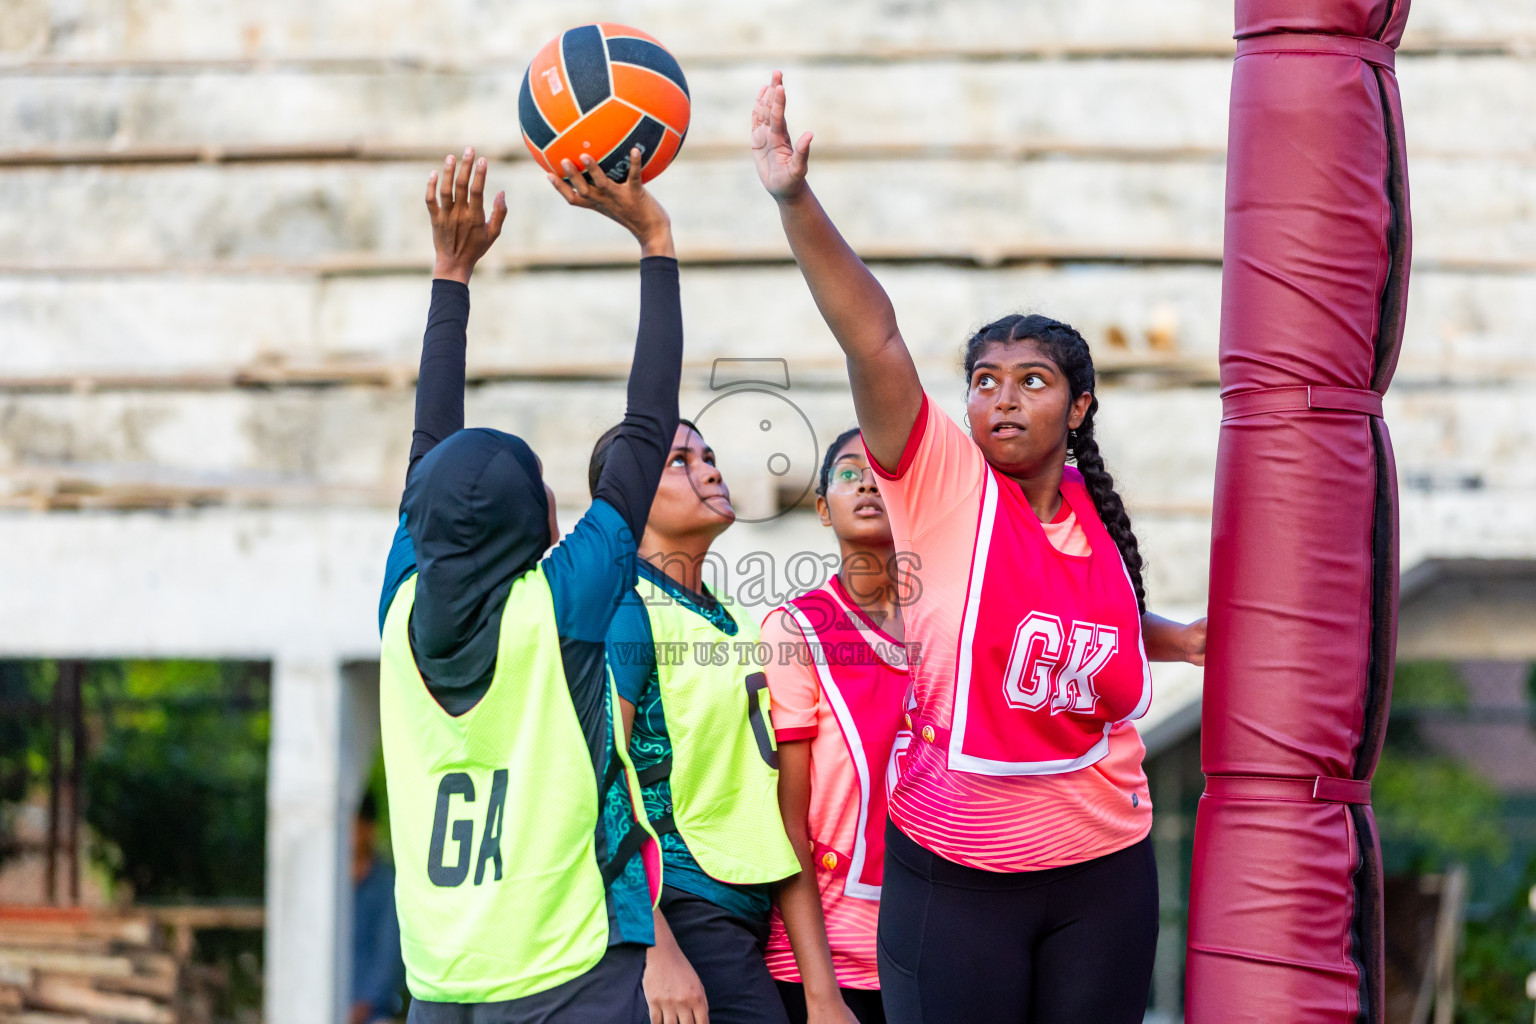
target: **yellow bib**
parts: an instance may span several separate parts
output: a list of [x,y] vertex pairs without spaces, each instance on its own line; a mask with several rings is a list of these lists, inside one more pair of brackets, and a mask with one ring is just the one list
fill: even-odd
[[713,878],[735,885],[770,883],[798,872],[799,865],[784,829],[778,803],[778,753],[772,727],[766,676],[755,659],[761,637],[755,624],[743,618],[734,637],[724,633],[702,616],[676,602],[666,591],[642,575],[636,589],[646,608],[656,649],[657,671],[666,726],[672,747],[670,782],[674,823],[698,865]]
[[[540,569],[515,580],[505,602],[495,672],[487,693],[473,709],[458,717],[449,716],[427,690],[409,647],[408,624],[417,582],[414,576],[401,585],[385,621],[380,673],[382,735],[397,878],[396,893],[408,987],[415,998],[456,1004],[510,1000],[545,991],[587,972],[605,953],[609,938],[605,891],[594,839],[601,806],[593,762],[568,692],[549,584]],[[630,769],[631,795],[638,796]]]

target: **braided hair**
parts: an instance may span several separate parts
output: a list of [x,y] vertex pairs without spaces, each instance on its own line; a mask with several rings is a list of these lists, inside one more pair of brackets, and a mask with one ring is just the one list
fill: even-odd
[[1067,324],[1039,314],[1011,314],[979,328],[965,343],[964,368],[968,387],[976,362],[985,348],[992,343],[1032,340],[1041,346],[1066,376],[1072,399],[1086,393],[1094,396],[1080,427],[1068,431],[1068,454],[1080,472],[1100,518],[1118,547],[1135,592],[1139,610],[1145,613],[1146,601],[1143,573],[1144,563],[1130,519],[1094,437],[1094,416],[1099,404],[1095,392],[1095,373],[1089,346],[1080,333]]
[[858,426],[846,430],[837,437],[827,449],[821,467],[815,492],[818,497],[825,497],[830,483],[830,478],[834,461],[838,452],[852,439],[859,436],[860,432]]

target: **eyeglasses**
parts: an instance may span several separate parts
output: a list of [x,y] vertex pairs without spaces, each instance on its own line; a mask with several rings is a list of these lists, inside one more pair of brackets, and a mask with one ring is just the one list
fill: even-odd
[[861,468],[847,464],[841,464],[833,469],[828,482],[828,491],[855,491],[861,486],[867,473],[872,483],[877,481],[872,469],[868,467]]

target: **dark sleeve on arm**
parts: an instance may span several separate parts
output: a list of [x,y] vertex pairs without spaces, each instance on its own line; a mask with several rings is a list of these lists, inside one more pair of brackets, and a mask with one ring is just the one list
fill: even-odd
[[667,257],[648,257],[641,260],[641,303],[640,326],[628,384],[626,413],[593,496],[607,502],[618,511],[637,538],[642,534],[679,419],[678,402],[683,338],[677,260]]
[[427,326],[424,337],[416,395],[415,422],[409,460],[411,467],[440,442],[464,426],[464,401],[469,289],[464,283],[434,278]]
[[[434,278],[417,386],[414,428],[406,480],[420,459],[441,441],[463,427],[466,349],[469,294],[466,284]],[[379,624],[382,633],[388,610],[401,583],[416,570],[414,547],[407,529],[402,499],[401,515],[387,560],[379,610]]]
[[413,542],[406,528],[405,517],[402,513],[387,558],[379,608],[379,629],[382,637],[389,610],[401,584],[417,571]]
[[656,668],[656,653],[648,616],[638,594],[632,588],[624,597],[612,621],[608,635],[607,650],[608,661],[619,695],[632,705],[638,705]]

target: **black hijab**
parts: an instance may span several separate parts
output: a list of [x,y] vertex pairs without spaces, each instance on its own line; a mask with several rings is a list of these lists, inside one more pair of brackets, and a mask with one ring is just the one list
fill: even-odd
[[419,461],[408,482],[402,505],[418,564],[417,588],[410,621],[410,637],[416,662],[433,695],[453,715],[469,710],[487,690],[494,671],[505,598],[514,580],[535,567],[550,543],[547,496],[536,456],[522,439],[499,431],[477,427],[453,433]]

